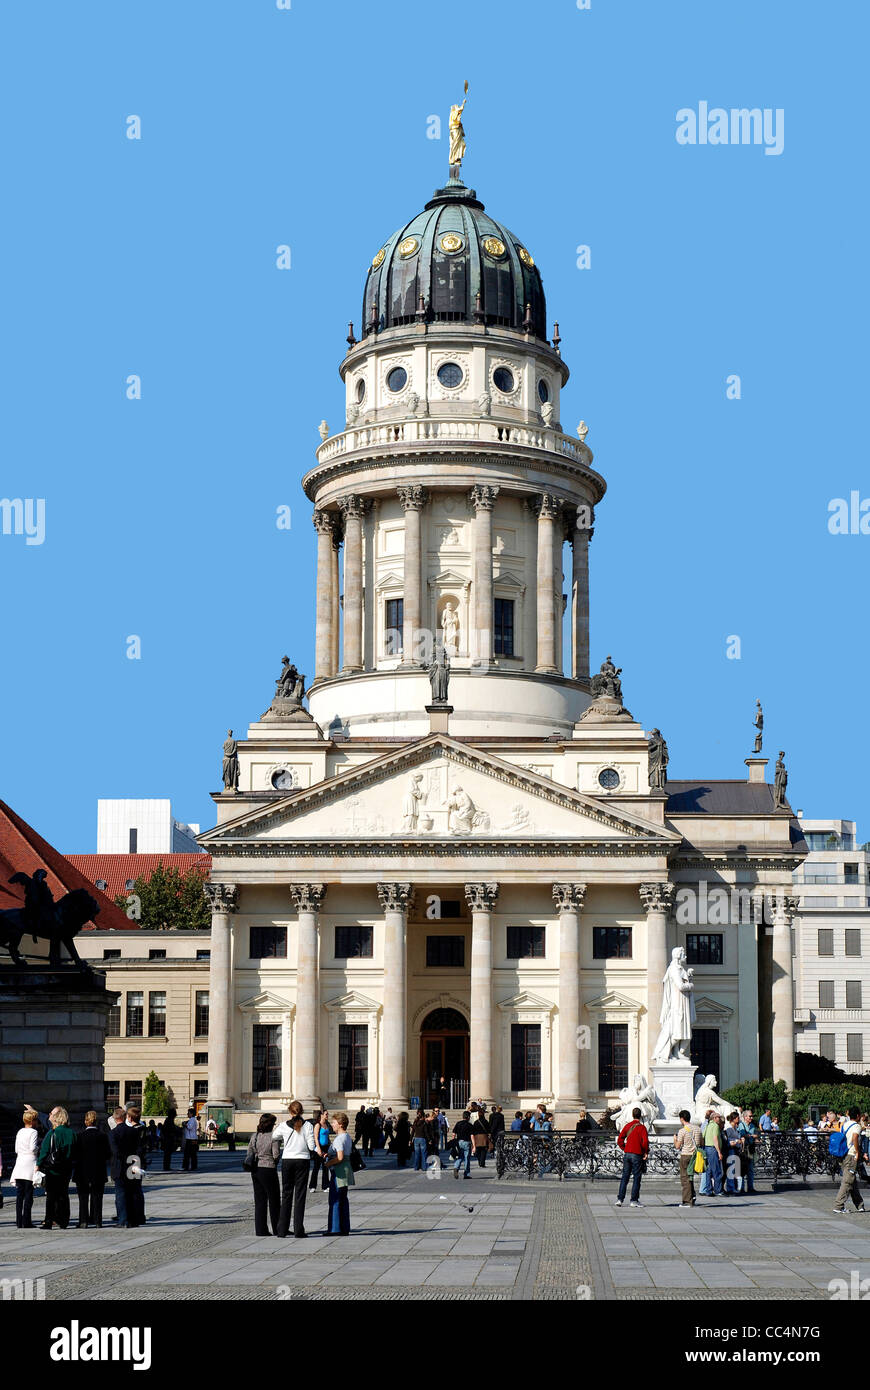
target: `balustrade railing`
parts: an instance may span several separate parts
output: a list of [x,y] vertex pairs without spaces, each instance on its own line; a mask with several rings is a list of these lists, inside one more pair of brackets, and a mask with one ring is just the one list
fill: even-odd
[[[560,1178],[618,1177],[621,1173],[623,1156],[617,1146],[615,1133],[603,1131],[577,1135],[566,1130],[548,1133],[503,1133],[497,1140],[495,1152],[497,1177],[522,1175],[530,1179],[552,1174]],[[800,1132],[757,1135],[755,1140],[754,1169],[756,1177],[769,1178],[776,1182],[782,1179],[796,1178],[805,1181],[808,1175],[823,1175],[835,1179],[839,1177],[840,1160],[829,1154],[827,1136],[820,1135],[814,1140]],[[669,1140],[651,1141],[647,1175],[679,1177],[678,1154]]]
[[556,452],[579,464],[589,464],[589,451],[581,442],[552,428],[496,422],[488,418],[469,420],[427,417],[386,423],[353,426],[323,442],[316,451],[318,464],[324,464],[343,454],[380,446],[396,444],[403,445],[443,441],[498,443],[510,442],[522,446]]

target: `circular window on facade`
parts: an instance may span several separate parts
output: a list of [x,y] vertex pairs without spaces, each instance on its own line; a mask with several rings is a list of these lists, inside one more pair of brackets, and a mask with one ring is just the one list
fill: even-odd
[[356,399],[359,404],[364,400],[366,392],[366,385],[364,379],[360,378],[356,384]]
[[548,403],[550,396],[549,387],[544,379],[539,379],[537,388],[539,399],[542,403]]
[[298,784],[295,774],[291,769],[285,768],[281,768],[272,773],[271,780],[272,787],[277,790],[289,790],[295,788]]
[[511,371],[504,367],[497,367],[493,373],[493,383],[498,390],[504,393],[511,393],[514,389],[514,377]]
[[438,379],[442,386],[449,388],[454,388],[459,386],[463,379],[463,372],[461,367],[455,362],[443,363],[438,369],[437,374]]
[[391,392],[396,393],[402,391],[407,383],[407,373],[405,369],[401,367],[394,367],[388,374],[386,380],[387,387]]
[[620,783],[620,776],[617,770],[611,767],[603,769],[599,774],[598,779],[599,785],[606,790],[612,790],[618,787]]

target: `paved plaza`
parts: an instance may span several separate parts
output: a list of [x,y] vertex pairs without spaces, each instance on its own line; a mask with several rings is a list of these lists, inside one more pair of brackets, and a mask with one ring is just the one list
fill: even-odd
[[[679,1209],[678,1185],[659,1179],[646,1183],[640,1209],[614,1208],[615,1180],[497,1180],[492,1165],[466,1182],[396,1170],[392,1158],[376,1156],[351,1193],[352,1235],[346,1238],[326,1236],[326,1194],[309,1194],[306,1241],[255,1238],[250,1177],[241,1171],[241,1154],[203,1153],[198,1174],[149,1172],[146,1189],[148,1223],[140,1230],[16,1231],[10,1193],[0,1214],[0,1279],[43,1280],[46,1300],[281,1299],[472,1299],[476,1300],[669,1299],[828,1299],[831,1279],[870,1278],[870,1216],[832,1214],[833,1185],[789,1186],[775,1193],[765,1183],[757,1196],[702,1199],[692,1212]],[[113,1214],[112,1187],[106,1191],[106,1216]],[[42,1203],[37,1201],[34,1218],[41,1221]]]

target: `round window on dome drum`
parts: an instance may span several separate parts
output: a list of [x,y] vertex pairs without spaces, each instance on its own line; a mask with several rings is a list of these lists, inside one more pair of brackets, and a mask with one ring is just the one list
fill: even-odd
[[403,390],[407,382],[407,373],[405,369],[401,367],[395,367],[387,374],[386,383],[388,388],[392,393],[397,393]]
[[449,388],[455,388],[461,384],[463,377],[463,373],[461,367],[455,362],[442,363],[437,372],[438,379],[442,386]]
[[537,387],[539,399],[542,403],[548,403],[550,396],[549,388],[545,379],[539,379]]
[[614,768],[610,767],[604,769],[599,773],[598,780],[600,786],[605,789],[612,790],[618,787],[620,782],[620,777],[618,771]]
[[364,379],[360,378],[357,382],[356,387],[356,399],[359,404],[364,400],[366,392],[366,385]]
[[508,394],[514,390],[514,378],[512,372],[508,369],[504,367],[497,367],[493,373],[493,382],[495,386],[500,392]]

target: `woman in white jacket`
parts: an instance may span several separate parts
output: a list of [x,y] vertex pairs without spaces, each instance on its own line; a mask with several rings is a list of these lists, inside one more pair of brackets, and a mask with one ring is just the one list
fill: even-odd
[[31,1217],[33,1197],[34,1175],[37,1165],[38,1135],[37,1128],[38,1116],[36,1111],[28,1108],[23,1112],[23,1127],[16,1133],[15,1146],[16,1161],[10,1178],[16,1189],[16,1226],[20,1229],[33,1229]]
[[302,1103],[294,1100],[289,1107],[289,1119],[274,1130],[274,1137],[284,1143],[281,1166],[282,1194],[279,1224],[276,1235],[280,1237],[287,1237],[292,1213],[295,1238],[305,1238],[304,1217],[310,1159],[316,1148],[312,1123],[304,1119]]

